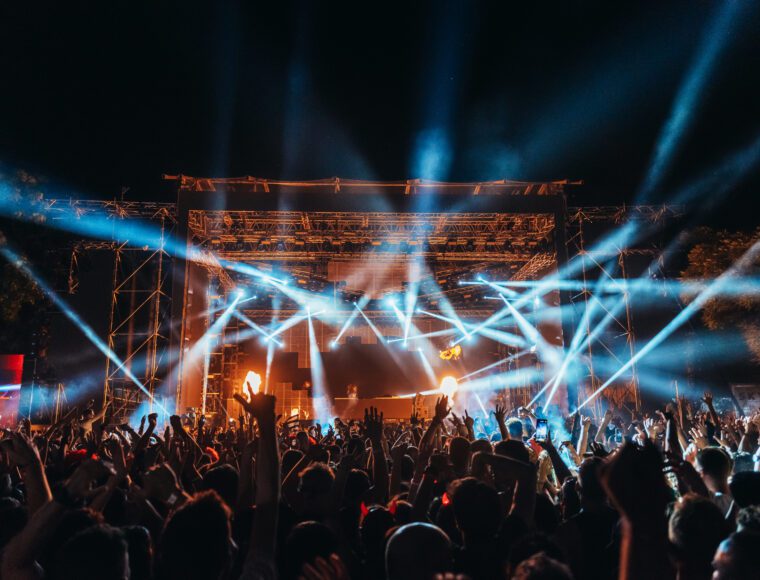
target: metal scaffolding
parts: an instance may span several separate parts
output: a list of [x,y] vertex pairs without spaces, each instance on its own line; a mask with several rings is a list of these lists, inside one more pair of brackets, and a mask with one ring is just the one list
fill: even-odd
[[259,260],[286,262],[308,259],[351,258],[371,253],[375,259],[395,259],[410,254],[436,260],[526,263],[541,250],[555,227],[553,214],[470,213],[316,212],[270,211],[220,211],[190,210],[188,226],[195,244],[213,252],[219,259],[249,262]]
[[[580,259],[582,290],[570,296],[576,315],[576,321],[586,321],[581,329],[585,346],[581,354],[588,372],[577,390],[578,404],[598,389],[613,372],[608,367],[620,368],[629,363],[636,353],[636,341],[628,286],[624,283],[628,279],[627,260],[632,256],[657,256],[659,251],[650,244],[624,246],[620,244],[605,244],[603,248],[591,247],[585,228],[590,224],[600,224],[609,227],[631,221],[639,221],[651,224],[662,224],[679,216],[681,211],[677,206],[632,206],[628,207],[603,207],[573,208],[567,222],[569,236],[567,242],[570,254]],[[638,410],[641,404],[636,364],[630,364],[630,368],[603,391],[604,398],[617,408],[628,406]],[[608,291],[611,286],[617,290],[616,298],[611,302],[602,297],[602,287]],[[601,397],[597,397],[594,401],[596,413],[602,413]],[[597,325],[591,326],[595,316]],[[606,360],[608,365],[599,364]]]
[[[47,208],[53,219],[76,219],[101,218],[113,221],[113,240],[76,240],[72,243],[68,283],[68,293],[76,293],[79,286],[79,258],[82,253],[92,251],[113,251],[113,263],[108,334],[106,338],[107,347],[121,360],[120,366],[106,356],[103,394],[103,404],[111,404],[116,420],[124,419],[145,400],[149,399],[149,410],[153,407],[151,397],[157,392],[162,380],[162,367],[168,363],[169,339],[170,266],[171,257],[164,247],[176,223],[174,204],[161,204],[153,202],[50,200]],[[144,219],[155,228],[156,238],[154,244],[138,245],[123,239],[118,235],[125,220]],[[151,398],[135,383],[130,374],[138,379]]]
[[[584,289],[571,298],[577,310],[589,308],[596,279],[625,278],[629,255],[652,255],[652,248],[618,248],[603,255],[588,248],[587,224],[604,224],[610,227],[635,219],[657,224],[677,216],[680,209],[667,206],[599,206],[546,211],[548,204],[522,205],[519,211],[508,210],[509,198],[530,201],[561,197],[569,182],[530,183],[505,180],[476,183],[446,183],[412,180],[397,182],[369,182],[338,179],[292,182],[254,178],[208,179],[174,175],[179,189],[207,198],[222,192],[245,197],[254,193],[344,194],[350,197],[389,192],[408,197],[433,193],[443,196],[504,197],[505,209],[479,212],[351,211],[316,211],[318,203],[303,211],[251,208],[212,209],[153,202],[52,200],[45,202],[52,219],[104,217],[115,225],[131,220],[145,220],[160,228],[159,242],[149,246],[109,241],[78,240],[72,248],[68,291],[77,291],[79,255],[88,250],[108,250],[114,253],[111,308],[107,344],[124,364],[120,366],[107,359],[103,398],[125,416],[148,398],[125,372],[134,373],[149,393],[157,393],[169,361],[169,324],[181,325],[182,304],[176,300],[173,322],[170,315],[171,257],[164,247],[178,220],[187,219],[180,243],[189,242],[190,256],[181,256],[204,267],[223,293],[231,291],[240,281],[255,285],[256,281],[228,267],[232,262],[267,270],[275,267],[294,276],[300,288],[321,291],[329,285],[327,262],[369,257],[374,262],[405,262],[423,258],[438,289],[420,291],[419,299],[435,304],[441,296],[453,302],[461,315],[482,319],[494,306],[479,299],[486,289],[460,283],[474,272],[495,274],[491,279],[536,280],[558,266],[558,247],[565,248],[565,238],[558,233],[564,222],[570,255],[580,254]],[[225,398],[238,388],[238,320],[233,317],[208,343],[203,402],[207,412],[227,410]],[[610,317],[610,330],[587,344],[589,374],[586,395],[603,382],[602,373],[593,358],[603,352],[624,364],[636,350],[628,293],[623,291],[624,307],[618,310],[599,310]],[[604,393],[613,403],[640,405],[636,369],[632,370]],[[242,309],[252,320],[267,321],[274,314],[264,295],[260,303],[250,302]],[[513,394],[524,403],[536,390],[527,383]],[[279,316],[297,313],[294,305],[282,300]],[[367,308],[366,317],[377,320],[389,314]],[[174,297],[182,297],[182,278],[174,278]],[[351,302],[352,289],[333,287]],[[523,364],[511,361],[502,370],[518,368]],[[206,328],[211,328],[218,313],[210,316]]]
[[401,193],[405,195],[414,195],[432,193],[447,195],[485,195],[544,196],[561,194],[567,185],[579,185],[580,181],[559,180],[550,182],[530,182],[504,179],[500,180],[477,182],[445,182],[421,179],[410,179],[402,181],[375,181],[335,178],[295,181],[266,179],[250,176],[227,178],[202,178],[183,175],[163,175],[165,180],[177,182],[177,189],[196,192],[221,193],[277,193],[295,189],[305,191],[364,195],[380,192]]
[[[174,222],[166,211],[152,217],[160,222],[161,234],[158,246],[154,248],[136,248],[122,244],[115,248],[111,308],[108,336],[108,346],[122,361],[123,365],[115,365],[111,360],[107,359],[104,386],[104,401],[111,403],[114,410],[129,416],[145,399],[149,399],[149,412],[153,410],[153,394],[157,393],[161,380],[159,369],[168,356],[169,338],[167,330],[169,293],[166,288],[171,270],[167,267],[168,254],[165,249],[166,235]],[[150,396],[138,387],[125,371],[129,371],[140,379]]]
[[228,414],[227,407],[227,401],[234,392],[241,392],[240,385],[235,385],[239,377],[238,366],[240,352],[238,334],[240,327],[240,321],[234,316],[226,323],[215,329],[214,322],[223,315],[223,310],[218,310],[209,319],[205,339],[207,343],[204,362],[205,372],[202,395],[201,410],[202,414]]

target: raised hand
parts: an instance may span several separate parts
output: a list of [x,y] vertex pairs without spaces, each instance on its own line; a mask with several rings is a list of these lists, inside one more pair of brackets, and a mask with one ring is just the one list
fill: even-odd
[[128,467],[123,448],[121,444],[118,440],[110,439],[104,443],[105,446],[110,453],[116,473],[116,475],[123,478],[128,474]]
[[[275,415],[275,396],[262,393],[258,393],[251,396],[250,402],[240,395],[235,392],[234,398],[243,408],[248,413],[260,422],[267,421],[274,423]],[[289,424],[290,419],[284,423]]]
[[170,423],[175,434],[180,431],[184,431],[184,427],[182,423],[181,417],[178,415],[170,415]]
[[366,433],[369,439],[374,443],[380,442],[383,435],[383,413],[378,411],[375,407],[370,407],[369,409],[365,409],[364,421]]
[[[642,447],[627,442],[621,447],[620,451],[603,466],[601,474],[601,482],[610,499],[625,518],[632,522],[647,525],[653,522],[665,522],[667,506],[670,500],[670,493],[662,471],[663,463],[658,449],[650,442],[646,441]],[[639,482],[638,486],[630,484],[634,481]]]
[[705,391],[701,400],[704,401],[708,408],[712,406],[713,404],[713,396],[709,391]]
[[419,418],[417,412],[413,412],[410,418],[410,425],[415,426],[420,423]]
[[495,419],[500,423],[504,422],[507,412],[505,406],[497,403],[493,412]]
[[245,388],[248,399],[248,400],[252,400],[255,394],[254,390],[249,381],[245,381]]
[[468,431],[473,431],[474,429],[474,420],[473,418],[469,416],[468,412],[465,408],[464,415],[464,424]]
[[103,462],[90,459],[83,460],[65,484],[66,491],[74,499],[83,499],[89,492],[93,483],[97,480],[105,476],[113,475],[113,470],[107,467]]
[[605,461],[600,470],[600,481],[611,502],[621,515],[622,531],[618,577],[622,579],[643,578],[669,578],[674,577],[668,558],[668,523],[666,510],[672,496],[663,473],[663,462],[659,450],[647,439],[642,447],[628,442],[624,443],[616,455]]
[[690,434],[693,440],[695,445],[698,449],[702,449],[708,446],[709,443],[707,437],[707,428],[703,425],[698,425],[689,430],[689,435]]
[[451,411],[451,407],[448,407],[448,398],[446,395],[442,395],[437,401],[435,407],[435,412],[434,419],[439,423],[443,423],[444,420]]
[[0,444],[4,453],[13,465],[23,469],[34,464],[41,464],[40,456],[36,447],[30,438],[25,434],[21,432],[12,432],[9,438],[3,439]]
[[646,435],[650,438],[654,439],[658,431],[655,422],[654,418],[650,417],[643,420],[643,428]]
[[592,452],[594,456],[602,458],[606,457],[610,454],[604,447],[603,445],[593,440],[589,445]]

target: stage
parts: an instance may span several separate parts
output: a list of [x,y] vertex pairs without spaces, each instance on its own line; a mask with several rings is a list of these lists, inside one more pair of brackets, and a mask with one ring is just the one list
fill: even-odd
[[[159,406],[177,413],[222,414],[248,370],[261,374],[265,391],[276,394],[284,412],[307,405],[310,398],[344,399],[348,385],[357,384],[362,401],[388,401],[395,416],[404,407],[394,399],[434,390],[447,374],[461,381],[479,381],[488,398],[500,394],[515,406],[533,400],[557,373],[557,357],[545,355],[568,347],[575,331],[591,332],[576,324],[596,281],[612,275],[596,262],[615,258],[624,277],[634,258],[649,264],[653,248],[639,247],[595,254],[586,249],[587,227],[601,232],[620,225],[619,218],[652,222],[673,217],[673,209],[651,206],[567,208],[565,195],[568,182],[521,182],[504,180],[478,183],[372,182],[335,179],[290,183],[246,177],[217,179],[166,176],[177,188],[177,204],[81,201],[52,203],[47,210],[55,220],[120,219],[128,232],[132,221],[151,224],[151,237],[142,244],[81,240],[74,245],[68,282],[73,295],[79,286],[78,255],[106,249],[114,258],[110,314],[97,319],[107,322],[104,344],[114,356],[107,359],[103,397],[123,419]],[[554,402],[563,408],[583,400],[604,382],[593,360],[597,353],[625,363],[634,353],[633,328],[625,294],[623,306],[609,332],[597,336],[579,359],[581,374],[552,388]],[[604,397],[617,404],[640,405],[635,366],[629,370],[605,389]],[[581,287],[573,291],[546,283],[566,265],[569,253],[584,256]],[[462,357],[444,361],[439,354],[455,343],[462,347]],[[519,318],[505,304],[515,305]]]

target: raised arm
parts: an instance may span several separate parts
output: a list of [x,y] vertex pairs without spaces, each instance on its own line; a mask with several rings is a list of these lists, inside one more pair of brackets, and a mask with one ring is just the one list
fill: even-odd
[[555,446],[553,444],[551,437],[551,433],[549,433],[545,441],[539,444],[548,452],[556,477],[561,485],[567,477],[572,477],[572,473],[561,457]]
[[496,472],[500,472],[501,477],[505,477],[516,481],[517,485],[514,495],[510,513],[519,516],[528,526],[532,525],[534,515],[536,499],[536,487],[537,473],[535,465],[518,461],[506,456],[477,452],[478,462],[483,462],[489,465]]
[[612,411],[608,409],[605,413],[602,421],[595,435],[594,441],[600,443],[604,443],[603,437],[606,430],[611,421],[613,416]]
[[465,408],[463,421],[466,429],[467,435],[468,440],[471,442],[475,440],[474,424],[475,422],[473,418],[469,414]]
[[415,466],[415,472],[411,483],[409,495],[410,501],[414,501],[418,489],[421,483],[429,459],[433,451],[433,441],[436,433],[442,425],[444,420],[451,410],[448,406],[448,397],[443,394],[436,403],[434,416],[420,441],[417,462]]
[[128,475],[129,470],[128,465],[121,442],[112,439],[104,443],[109,452],[110,452],[115,472],[107,481],[105,486],[101,489],[99,494],[94,498],[89,507],[95,511],[102,512],[110,500],[116,488]]
[[423,436],[420,442],[420,448],[427,445],[432,445],[437,431],[443,424],[444,420],[451,410],[448,406],[448,397],[444,395],[437,400],[435,408],[435,414]]
[[384,505],[387,501],[389,482],[389,478],[387,461],[382,443],[383,435],[383,413],[378,413],[376,408],[370,406],[370,410],[365,410],[365,427],[372,447],[373,457],[373,481],[375,488],[375,500],[379,503]]
[[36,559],[55,530],[69,507],[79,505],[89,491],[94,480],[110,472],[102,463],[91,460],[85,460],[65,483],[57,490],[55,499],[46,501],[32,516],[24,528],[7,545],[4,550],[0,572],[2,578],[22,580],[39,578]]
[[578,443],[578,447],[577,451],[579,456],[582,458],[585,453],[586,453],[588,445],[588,436],[590,428],[591,422],[590,417],[585,417],[582,419],[581,432],[580,437]]
[[[602,470],[602,485],[621,516],[622,537],[618,580],[633,580],[645,578],[669,579],[674,577],[669,561],[666,509],[671,497],[662,472],[663,465],[658,449],[647,439],[642,447],[626,442],[618,453],[609,460]],[[635,480],[638,485],[630,485]]]
[[280,464],[275,423],[275,396],[259,393],[252,395],[250,403],[236,393],[235,398],[258,423],[260,436],[256,465],[256,513],[253,524],[249,549],[245,565],[244,577],[248,574],[252,574],[263,567],[274,570],[275,543],[280,496]]
[[26,489],[28,507],[31,514],[45,504],[52,496],[38,450],[28,436],[20,432],[15,432],[2,442],[2,450],[16,466],[20,469]]
[[704,394],[702,399],[705,403],[708,409],[709,414],[712,421],[714,425],[716,430],[720,428],[721,423],[718,415],[714,407],[713,402],[713,397],[710,392],[706,391]]
[[141,434],[134,447],[133,454],[136,456],[145,449],[157,425],[157,413],[151,413],[148,417],[148,429],[142,432],[143,424],[141,420],[141,427],[140,425]]
[[404,442],[398,442],[391,450],[392,466],[390,480],[390,488],[389,492],[392,497],[400,491],[402,478],[402,467],[403,461],[408,445]]
[[571,430],[571,434],[570,441],[580,441],[581,425],[581,417],[579,411],[577,411],[572,416],[573,420]]
[[188,444],[194,447],[203,455],[203,450],[193,436],[189,433],[187,431],[183,425],[180,417],[176,415],[172,415],[170,418],[170,422],[174,435]]
[[500,433],[502,440],[506,440],[510,439],[509,434],[505,421],[506,417],[506,407],[497,403],[493,412],[493,414],[497,422]]

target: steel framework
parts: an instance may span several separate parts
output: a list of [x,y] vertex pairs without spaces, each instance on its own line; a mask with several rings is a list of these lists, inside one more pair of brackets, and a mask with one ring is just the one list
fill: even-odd
[[[584,312],[598,311],[604,329],[592,328],[592,316],[576,316],[576,320],[586,320],[580,331],[584,333],[585,350],[584,354],[588,371],[583,388],[578,389],[578,404],[596,391],[611,373],[602,371],[598,362],[600,356],[611,361],[619,369],[636,354],[635,335],[628,287],[621,288],[620,299],[611,307],[595,295],[597,284],[612,284],[617,286],[628,278],[627,259],[634,255],[655,257],[660,253],[650,245],[642,247],[604,244],[604,249],[589,247],[584,227],[591,224],[618,225],[632,220],[653,223],[663,223],[678,217],[681,213],[681,208],[674,206],[608,206],[601,207],[573,208],[567,223],[569,234],[567,241],[571,255],[578,256],[581,262],[582,288],[577,294],[571,296],[571,302],[577,310]],[[641,404],[636,364],[631,364],[629,370],[603,391],[604,398],[617,407],[630,404],[637,411]],[[596,412],[601,413],[601,398],[596,398],[594,402]]]
[[189,229],[196,244],[213,251],[219,258],[240,261],[297,261],[306,259],[351,258],[371,252],[376,258],[396,259],[398,255],[410,254],[450,261],[527,262],[534,256],[539,245],[550,236],[555,226],[553,216],[544,214],[527,215],[496,213],[410,213],[253,211],[216,211],[194,210],[189,212]]
[[580,185],[580,181],[559,180],[550,182],[530,182],[504,179],[500,180],[479,182],[444,182],[420,179],[412,179],[401,181],[375,181],[344,179],[338,177],[316,180],[295,181],[266,179],[249,176],[230,178],[201,178],[183,175],[164,175],[164,179],[176,182],[179,190],[223,193],[234,192],[255,193],[259,192],[276,193],[292,189],[349,194],[365,194],[379,192],[397,192],[406,195],[429,193],[460,195],[500,195],[535,196],[561,195],[567,185]]
[[[103,392],[103,404],[111,404],[117,420],[125,419],[144,399],[149,399],[149,409],[153,407],[152,395],[158,390],[162,380],[161,371],[168,361],[169,338],[168,334],[170,293],[167,288],[170,282],[170,267],[171,257],[164,247],[176,224],[174,204],[126,201],[86,201],[53,199],[47,203],[52,219],[86,219],[90,216],[114,220],[114,233],[118,232],[118,222],[131,219],[149,220],[159,233],[154,245],[136,245],[127,240],[76,240],[72,243],[68,283],[68,293],[76,293],[79,286],[78,265],[80,256],[84,251],[113,251],[113,265],[107,346],[123,362],[119,366],[106,356]],[[135,375],[152,397],[147,396],[127,374]]]
[[240,328],[240,321],[233,317],[214,332],[213,323],[223,314],[220,310],[210,317],[207,336],[208,342],[205,364],[206,371],[204,379],[203,392],[201,403],[201,413],[206,414],[227,414],[226,400],[235,392],[243,392],[235,383],[239,376],[238,368],[239,358],[239,342],[238,335]]
[[[469,300],[474,288],[457,286],[457,281],[474,270],[505,269],[510,279],[533,280],[559,265],[554,236],[558,235],[557,213],[542,211],[425,212],[393,211],[284,211],[277,209],[205,209],[192,209],[186,214],[188,239],[192,244],[190,260],[202,265],[227,292],[235,286],[239,276],[222,265],[226,261],[260,265],[276,263],[308,283],[327,284],[326,261],[349,260],[370,254],[373,261],[406,261],[423,257],[430,265],[441,292],[424,294],[420,298],[442,296],[461,299],[461,314],[476,318],[487,314],[487,308]],[[78,240],[72,247],[68,291],[77,292],[78,257],[84,251],[107,250],[114,252],[114,263],[108,345],[125,363],[121,368],[107,360],[103,399],[127,414],[146,398],[123,371],[128,368],[140,378],[149,392],[157,392],[168,355],[170,256],[163,245],[181,218],[178,204],[128,201],[85,201],[56,199],[45,202],[53,220],[102,216],[112,220],[148,220],[160,226],[160,241],[154,248],[110,241]],[[504,180],[478,183],[447,183],[412,180],[397,182],[368,182],[338,179],[296,182],[253,178],[209,179],[180,176],[166,176],[176,181],[179,189],[211,197],[216,193],[248,194],[302,191],[306,193],[356,195],[392,192],[406,197],[431,193],[456,196],[527,198],[561,197],[568,182],[533,183]],[[627,255],[652,253],[651,248],[625,248],[602,256],[588,250],[584,227],[590,223],[616,225],[632,219],[658,223],[677,216],[680,209],[666,206],[601,206],[566,209],[567,249],[582,256],[584,290],[572,298],[573,303],[587,308],[593,294],[591,287],[595,276],[614,277],[607,265],[612,262],[625,278]],[[234,319],[210,340],[204,401],[212,411],[224,409],[223,395],[232,391],[236,379],[238,321]],[[602,383],[592,357],[600,350],[631,355],[636,345],[627,295],[624,311],[611,317],[618,332],[605,334],[589,352],[589,390]],[[634,366],[630,375],[607,393],[614,403],[640,402]],[[270,319],[273,313],[269,305],[244,309],[252,319]],[[524,400],[533,394],[528,384],[514,395]],[[388,315],[367,309],[368,318],[378,319]],[[610,343],[622,338],[625,348]],[[287,316],[287,304],[277,315]]]

